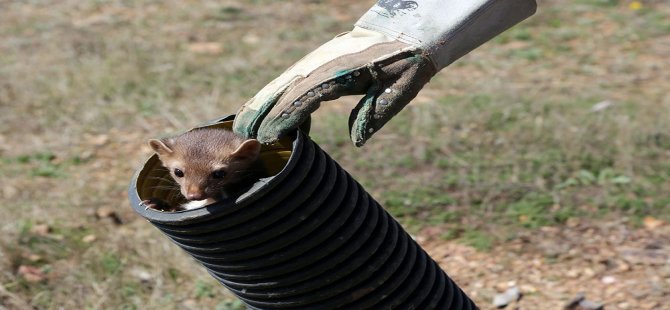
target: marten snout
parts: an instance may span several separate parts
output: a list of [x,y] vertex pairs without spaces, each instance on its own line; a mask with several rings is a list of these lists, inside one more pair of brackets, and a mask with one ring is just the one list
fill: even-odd
[[204,194],[201,192],[197,192],[193,193],[187,193],[186,198],[189,200],[204,200],[205,198]]
[[203,200],[207,198],[205,192],[201,187],[192,185],[187,187],[185,193],[181,193],[186,197],[187,200]]

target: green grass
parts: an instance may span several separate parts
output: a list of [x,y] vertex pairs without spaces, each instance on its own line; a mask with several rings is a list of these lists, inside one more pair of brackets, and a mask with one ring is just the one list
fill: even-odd
[[246,309],[246,308],[243,303],[239,300],[226,300],[216,305],[216,310],[241,310]]
[[586,4],[593,6],[600,7],[613,7],[617,6],[620,2],[619,0],[578,0],[577,3],[581,3]]
[[197,299],[208,297],[210,298],[215,297],[214,292],[214,290],[211,284],[203,282],[204,281],[198,281],[197,283],[196,281],[195,292],[194,294]]
[[468,230],[463,233],[462,239],[463,243],[471,246],[479,250],[484,251],[488,250],[492,247],[493,243],[492,237],[484,232],[476,230]]
[[[477,222],[533,229],[548,225],[559,225],[571,218],[584,217],[604,219],[619,215],[630,217],[632,223],[639,223],[644,216],[669,217],[666,191],[669,185],[668,166],[662,158],[668,154],[665,135],[660,133],[667,130],[667,123],[639,108],[639,103],[621,102],[603,112],[591,112],[591,107],[602,100],[589,93],[575,98],[559,98],[543,103],[527,98],[518,99],[511,95],[479,94],[443,97],[438,103],[413,106],[395,119],[400,123],[391,123],[388,130],[402,141],[413,141],[420,134],[418,147],[399,152],[396,146],[381,146],[373,152],[363,150],[355,153],[354,171],[369,171],[359,177],[366,187],[385,189],[378,196],[383,205],[411,230],[419,230],[423,225],[441,223],[462,225],[465,230],[475,217]],[[667,117],[668,109],[655,110]],[[384,161],[374,161],[375,156],[382,157]],[[505,240],[494,236],[493,241]]]

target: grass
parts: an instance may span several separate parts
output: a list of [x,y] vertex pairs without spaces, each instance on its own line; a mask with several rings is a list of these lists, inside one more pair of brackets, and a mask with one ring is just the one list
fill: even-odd
[[[181,1],[108,1],[63,1],[0,2],[0,202],[3,206],[0,266],[0,284],[12,294],[39,309],[174,309],[189,308],[241,309],[242,305],[180,250],[132,213],[124,196],[128,180],[150,151],[144,144],[147,139],[177,132],[218,116],[234,113],[239,105],[295,61],[336,34],[347,30],[373,1],[300,1],[300,5],[273,1],[250,1],[232,4],[206,0],[184,6]],[[515,230],[562,224],[572,218],[628,218],[630,226],[639,224],[646,215],[670,221],[670,106],[667,79],[670,6],[660,1],[647,1],[637,10],[627,1],[581,0],[570,1],[544,0],[536,16],[482,46],[437,75],[418,97],[362,149],[355,149],[348,139],[347,116],[355,98],[326,103],[315,113],[311,136],[414,234],[427,226],[441,227],[443,239],[456,240],[485,251],[508,238]],[[20,265],[36,266],[47,276],[43,282],[30,283],[15,273]],[[99,207],[112,208],[125,222],[121,226],[93,215]],[[45,236],[31,232],[31,227],[44,224],[53,230]],[[138,269],[151,275],[149,282],[138,279]],[[608,108],[596,111],[593,106],[610,101]],[[81,241],[90,234],[97,236],[94,242]]]

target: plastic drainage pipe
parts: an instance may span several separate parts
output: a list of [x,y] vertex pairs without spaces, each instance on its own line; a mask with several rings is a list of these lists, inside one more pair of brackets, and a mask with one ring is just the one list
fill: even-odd
[[[204,266],[210,274],[236,295],[251,309],[478,309],[475,305],[447,275],[381,206],[341,167],[302,132],[298,132],[283,151],[288,160],[280,171],[272,177],[263,179],[247,192],[235,200],[224,201],[199,209],[177,212],[161,212],[139,206],[142,200],[153,197],[168,199],[173,197],[154,181],[170,179],[155,155],[134,175],[128,195],[135,210]],[[232,116],[219,121],[231,124]],[[279,146],[274,153],[282,153]]]

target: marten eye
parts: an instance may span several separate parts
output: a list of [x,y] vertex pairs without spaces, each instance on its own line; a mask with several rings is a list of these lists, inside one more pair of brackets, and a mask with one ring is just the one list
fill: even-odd
[[184,177],[184,172],[177,168],[175,168],[174,171],[175,176],[180,178],[183,177]]
[[215,170],[217,171],[213,171],[211,175],[212,175],[212,177],[216,179],[220,179],[224,177],[225,175],[225,171],[223,170]]

